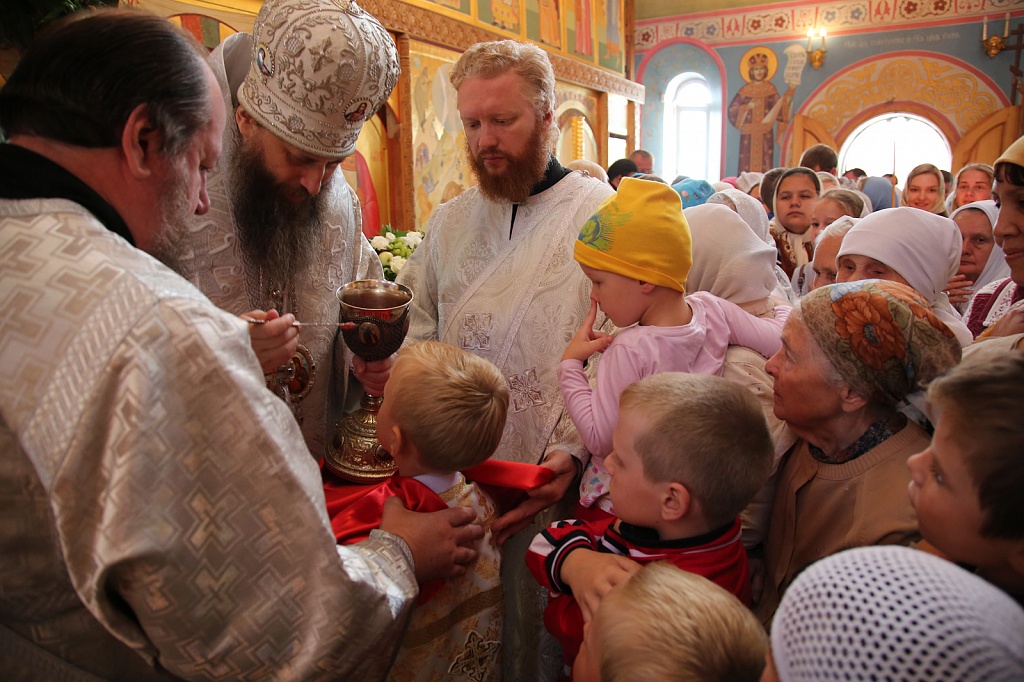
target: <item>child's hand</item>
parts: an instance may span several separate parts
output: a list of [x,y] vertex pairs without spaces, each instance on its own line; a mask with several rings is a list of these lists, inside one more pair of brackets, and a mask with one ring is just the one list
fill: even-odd
[[611,344],[613,337],[605,333],[593,329],[596,319],[598,307],[596,301],[592,300],[590,310],[581,327],[570,342],[562,356],[562,360],[573,359],[584,361],[596,353],[601,353]]
[[586,549],[578,549],[571,552],[565,559],[561,572],[561,579],[571,588],[575,599],[581,609],[585,623],[590,622],[598,607],[602,598],[614,587],[624,582],[634,573],[642,569],[639,564],[625,557],[613,554],[600,553]]
[[371,396],[384,396],[384,387],[390,376],[391,370],[396,360],[396,355],[393,354],[387,358],[377,361],[369,362],[354,354],[352,359],[353,373],[367,394]]

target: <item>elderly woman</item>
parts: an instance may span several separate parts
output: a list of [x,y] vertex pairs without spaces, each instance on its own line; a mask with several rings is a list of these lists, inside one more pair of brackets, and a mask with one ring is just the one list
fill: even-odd
[[991,195],[999,207],[999,215],[994,232],[997,244],[1002,248],[1006,264],[1010,269],[1010,276],[993,282],[984,288],[975,290],[974,298],[964,317],[970,330],[980,339],[1001,338],[1005,348],[1020,347],[1024,337],[1024,136],[1012,144],[996,161],[996,183]]
[[906,544],[918,539],[916,519],[906,491],[911,478],[905,460],[930,445],[927,433],[895,409],[905,396],[958,363],[961,349],[949,329],[932,314],[923,298],[908,287],[888,281],[870,280],[824,286],[802,298],[783,330],[783,347],[765,366],[774,381],[774,411],[800,439],[787,455],[781,467],[766,546],[764,590],[757,609],[765,623],[771,618],[783,593],[798,574],[816,560],[847,548],[880,544]]
[[837,282],[844,282],[875,278],[898,282],[910,286],[923,296],[934,313],[948,326],[963,346],[970,344],[974,338],[948,300],[946,291],[959,266],[963,238],[955,223],[948,218],[909,207],[901,207],[875,212],[858,222],[845,237],[838,254]]
[[860,218],[849,216],[842,216],[827,226],[818,236],[815,242],[814,258],[811,264],[812,274],[808,292],[837,282],[837,259],[843,240],[848,232],[859,222]]
[[956,209],[950,217],[960,230],[963,240],[960,264],[955,277],[949,281],[947,288],[950,301],[959,313],[965,312],[973,296],[973,291],[979,291],[994,281],[1006,278],[1010,273],[1002,250],[995,242],[993,231],[1000,211],[993,200],[987,199],[966,204]]
[[747,194],[755,199],[760,200],[760,187],[763,176],[763,173],[759,172],[744,171],[738,176],[735,184],[735,188]]

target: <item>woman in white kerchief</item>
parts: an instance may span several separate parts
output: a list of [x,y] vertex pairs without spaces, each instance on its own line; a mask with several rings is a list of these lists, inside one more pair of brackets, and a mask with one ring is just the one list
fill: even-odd
[[[749,313],[761,317],[773,317],[775,305],[788,304],[786,295],[781,289],[775,273],[777,252],[765,228],[763,237],[759,237],[729,205],[710,201],[706,204],[685,209],[684,214],[690,229],[693,260],[686,282],[686,292],[704,291],[737,304]],[[731,345],[726,354],[723,377],[746,387],[758,398],[769,424],[775,450],[775,465],[795,442],[796,438],[783,421],[774,416],[772,379],[765,370],[766,359],[750,348]],[[775,490],[775,473],[755,497],[741,516],[744,546],[754,547],[763,542]],[[758,201],[737,190],[727,190],[718,194],[740,195],[756,204],[762,216],[767,217]]]
[[998,218],[999,209],[993,200],[988,199],[966,204],[954,210],[950,217],[957,225],[963,238],[963,246],[957,275],[949,282],[947,289],[951,303],[961,314],[966,311],[974,294],[992,282],[1009,276],[1010,269],[1006,262],[1004,253],[995,241],[993,231]]
[[908,207],[899,207],[874,212],[855,225],[844,239],[837,258],[837,282],[871,279],[882,279],[906,284],[920,293],[928,302],[936,316],[955,334],[962,347],[969,345],[974,338],[950,303],[945,290],[959,267],[962,243],[961,231],[950,218]]
[[[707,200],[706,204],[722,204],[735,212],[746,224],[756,237],[768,245],[774,248],[775,244],[770,232],[769,221],[763,205],[759,200],[737,189],[725,189],[714,194]],[[792,290],[789,279],[784,272],[778,265],[773,265],[775,280],[774,295],[782,301],[795,302],[796,298]]]
[[[684,214],[691,227],[693,262],[686,283],[687,292],[704,291],[733,302],[755,316],[771,316],[775,304],[788,302],[784,295],[773,300],[778,285],[774,272],[776,257],[774,248],[754,234],[738,213],[721,204],[705,204],[684,209]],[[731,190],[738,194],[744,194],[736,190]]]

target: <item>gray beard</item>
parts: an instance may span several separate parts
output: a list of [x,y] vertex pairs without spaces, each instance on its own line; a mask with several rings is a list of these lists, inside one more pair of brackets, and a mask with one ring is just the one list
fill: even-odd
[[325,228],[325,195],[323,191],[298,204],[286,200],[273,177],[265,168],[259,147],[241,140],[235,166],[232,173],[232,207],[240,246],[246,262],[266,285],[286,285],[293,282],[296,276],[318,258],[322,251]]
[[187,172],[184,167],[183,159],[173,159],[173,174],[162,184],[158,207],[160,230],[148,249],[149,253],[170,268],[179,273],[183,272],[182,259],[185,250],[189,222],[194,216],[195,207],[187,192]]

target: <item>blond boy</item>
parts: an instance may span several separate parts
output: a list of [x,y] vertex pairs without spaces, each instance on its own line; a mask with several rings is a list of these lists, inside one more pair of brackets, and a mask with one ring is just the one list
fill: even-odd
[[[388,496],[398,496],[410,509],[425,510],[459,506],[473,508],[486,532],[476,547],[480,556],[463,576],[442,583],[425,584],[389,679],[405,681],[493,679],[501,669],[502,589],[500,578],[501,554],[492,541],[491,525],[499,513],[495,500],[479,486],[480,477],[470,483],[461,472],[485,462],[496,449],[505,425],[509,395],[506,379],[493,364],[473,354],[440,342],[420,342],[402,348],[385,388],[383,403],[377,417],[377,435],[381,444],[394,458],[400,474],[383,484],[352,490],[355,486],[324,486],[336,539],[345,545],[359,540],[377,524],[379,512]],[[517,468],[512,473],[540,476],[542,467],[500,464]],[[539,484],[540,480],[523,482],[524,489]]]
[[739,513],[766,481],[772,465],[773,447],[764,415],[751,392],[720,377],[665,372],[640,381],[625,390],[607,464],[611,475],[610,494],[618,516],[604,521],[569,520],[554,524],[535,537],[526,560],[535,578],[552,592],[544,623],[562,644],[565,662],[573,661],[583,637],[583,623],[596,609],[604,593],[638,569],[638,564],[662,560],[708,578],[749,605],[750,595],[748,564],[741,540]]
[[927,396],[937,426],[929,448],[907,460],[912,479],[908,489],[922,537],[950,560],[973,567],[977,574],[1024,603],[1024,427],[1019,414],[1024,401],[1024,353],[1008,350],[1002,354],[984,354],[967,360],[930,384]]
[[586,630],[583,643],[573,668],[574,682],[626,682],[633,679],[651,682],[758,682],[764,667],[767,637],[757,618],[733,595],[701,576],[681,570],[665,562],[658,562],[647,566],[607,594]]

